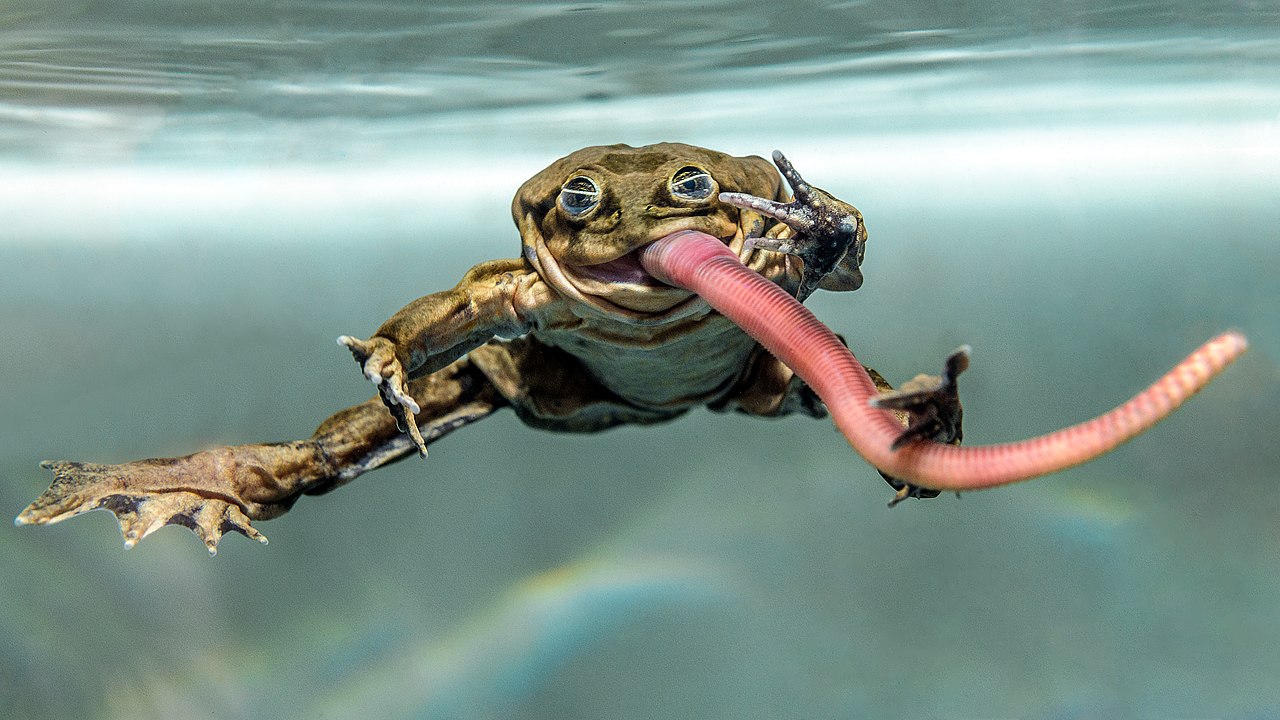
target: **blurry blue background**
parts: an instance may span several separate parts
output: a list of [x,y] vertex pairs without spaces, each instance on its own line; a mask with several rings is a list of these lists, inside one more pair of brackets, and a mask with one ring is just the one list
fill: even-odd
[[1215,332],[1238,326],[1252,339],[1251,353],[1169,421],[1102,461],[1017,487],[884,508],[891,492],[824,421],[757,421],[699,412],[667,426],[567,437],[527,429],[504,413],[437,443],[428,461],[406,460],[262,525],[270,547],[228,537],[213,561],[190,533],[170,527],[127,553],[105,512],[46,529],[0,527],[0,716],[34,718],[1214,717],[1280,718],[1280,443],[1280,7],[1274,2],[641,2],[547,3],[71,2],[19,0],[0,7],[0,503],[12,517],[48,484],[41,458],[122,461],[232,443],[305,437],[322,418],[370,393],[335,336],[368,333],[409,299],[453,285],[470,264],[519,252],[507,205],[521,180],[585,144],[679,140],[744,155],[783,149],[809,179],[859,206],[871,232],[864,289],[809,301],[865,361],[896,382],[935,368],[958,343],[974,346],[974,367],[962,378],[969,443],[1022,438],[1091,416],[1123,400]]

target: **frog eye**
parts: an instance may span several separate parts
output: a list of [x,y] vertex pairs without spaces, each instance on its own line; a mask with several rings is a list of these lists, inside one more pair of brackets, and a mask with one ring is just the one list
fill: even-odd
[[696,201],[704,200],[712,195],[714,188],[714,181],[707,171],[695,166],[685,166],[677,171],[672,177],[670,183],[670,190],[673,196],[681,200]]
[[594,180],[585,176],[575,176],[564,184],[559,195],[558,202],[562,210],[572,217],[580,217],[595,208],[600,202],[601,192],[599,187]]

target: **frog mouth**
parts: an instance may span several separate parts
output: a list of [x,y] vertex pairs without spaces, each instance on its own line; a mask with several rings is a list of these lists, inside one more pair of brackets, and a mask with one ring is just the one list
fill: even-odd
[[637,249],[622,256],[605,262],[589,265],[569,265],[564,269],[572,275],[579,289],[599,295],[608,295],[611,289],[621,286],[629,286],[653,288],[670,287],[662,283],[644,270],[640,263]]
[[[602,315],[639,326],[658,326],[711,312],[710,306],[699,297],[687,290],[664,283],[645,271],[639,260],[639,252],[647,242],[618,257],[602,262],[583,265],[557,262],[540,237],[535,235],[532,243],[526,245],[525,255],[547,281],[560,292]],[[743,253],[743,237],[740,231],[720,240],[736,253]],[[653,241],[677,231],[668,229]]]
[[559,269],[563,280],[572,286],[582,300],[613,315],[626,315],[630,321],[646,324],[668,320],[671,312],[690,304],[691,300],[700,305],[696,296],[686,290],[663,283],[645,271],[639,260],[637,249],[622,256],[605,262],[588,265],[561,265]]
[[[694,297],[692,292],[663,282],[646,271],[640,260],[640,254],[650,243],[680,232],[687,232],[688,228],[679,228],[650,239],[617,258],[602,262],[583,265],[564,264],[560,266],[563,278],[584,294],[627,309],[647,313],[664,313],[679,304]],[[745,247],[741,231],[718,239],[737,254],[749,253],[751,248]]]
[[[613,295],[621,288],[649,289],[648,291],[671,289],[671,286],[655,278],[645,270],[640,261],[639,254],[649,243],[645,243],[619,257],[603,262],[584,265],[562,265],[566,274],[572,278],[574,285],[584,292],[605,296]],[[722,242],[736,251],[741,251],[735,242],[735,236],[720,238]],[[661,237],[667,237],[672,233],[666,233]]]

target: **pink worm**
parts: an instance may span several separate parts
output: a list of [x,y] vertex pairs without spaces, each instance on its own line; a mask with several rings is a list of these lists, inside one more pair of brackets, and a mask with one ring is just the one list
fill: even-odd
[[728,317],[804,379],[826,404],[838,428],[861,457],[890,475],[932,489],[965,490],[993,487],[1063,470],[1100,456],[1155,425],[1206,384],[1247,349],[1247,340],[1240,332],[1228,331],[1204,344],[1157,381],[1125,403],[1094,419],[1024,441],[984,446],[956,446],[919,440],[894,451],[890,446],[903,429],[890,411],[874,408],[868,402],[879,393],[860,362],[811,312],[779,287],[748,268],[720,240],[698,231],[679,231],[650,244],[638,253],[644,269],[661,281],[695,292],[721,313]]

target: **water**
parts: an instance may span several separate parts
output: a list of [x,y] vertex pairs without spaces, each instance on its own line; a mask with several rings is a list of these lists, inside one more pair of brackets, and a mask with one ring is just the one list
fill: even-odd
[[810,179],[860,206],[871,230],[865,287],[853,295],[820,294],[809,303],[872,365],[896,381],[935,367],[954,345],[972,343],[975,367],[963,378],[969,442],[1020,438],[1089,416],[1125,398],[1212,333],[1236,326],[1251,336],[1251,353],[1165,425],[1099,462],[1023,486],[884,509],[889,490],[826,424],[802,419],[767,422],[700,412],[667,426],[571,437],[536,432],[501,414],[437,444],[428,461],[406,460],[262,525],[270,547],[228,537],[213,561],[187,532],[167,528],[127,553],[103,512],[47,529],[0,528],[0,715],[16,717],[836,717],[1280,717],[1277,428],[1280,424],[1280,210],[1280,6],[1274,3],[593,3],[571,4],[138,3],[109,5],[21,2],[0,9],[0,409],[0,505],[14,514],[47,484],[41,458],[111,461],[180,454],[219,444],[306,436],[324,416],[367,395],[335,335],[367,333],[410,298],[452,285],[472,263],[517,252],[507,204],[521,180],[584,144],[680,140],[741,154],[783,149]]

